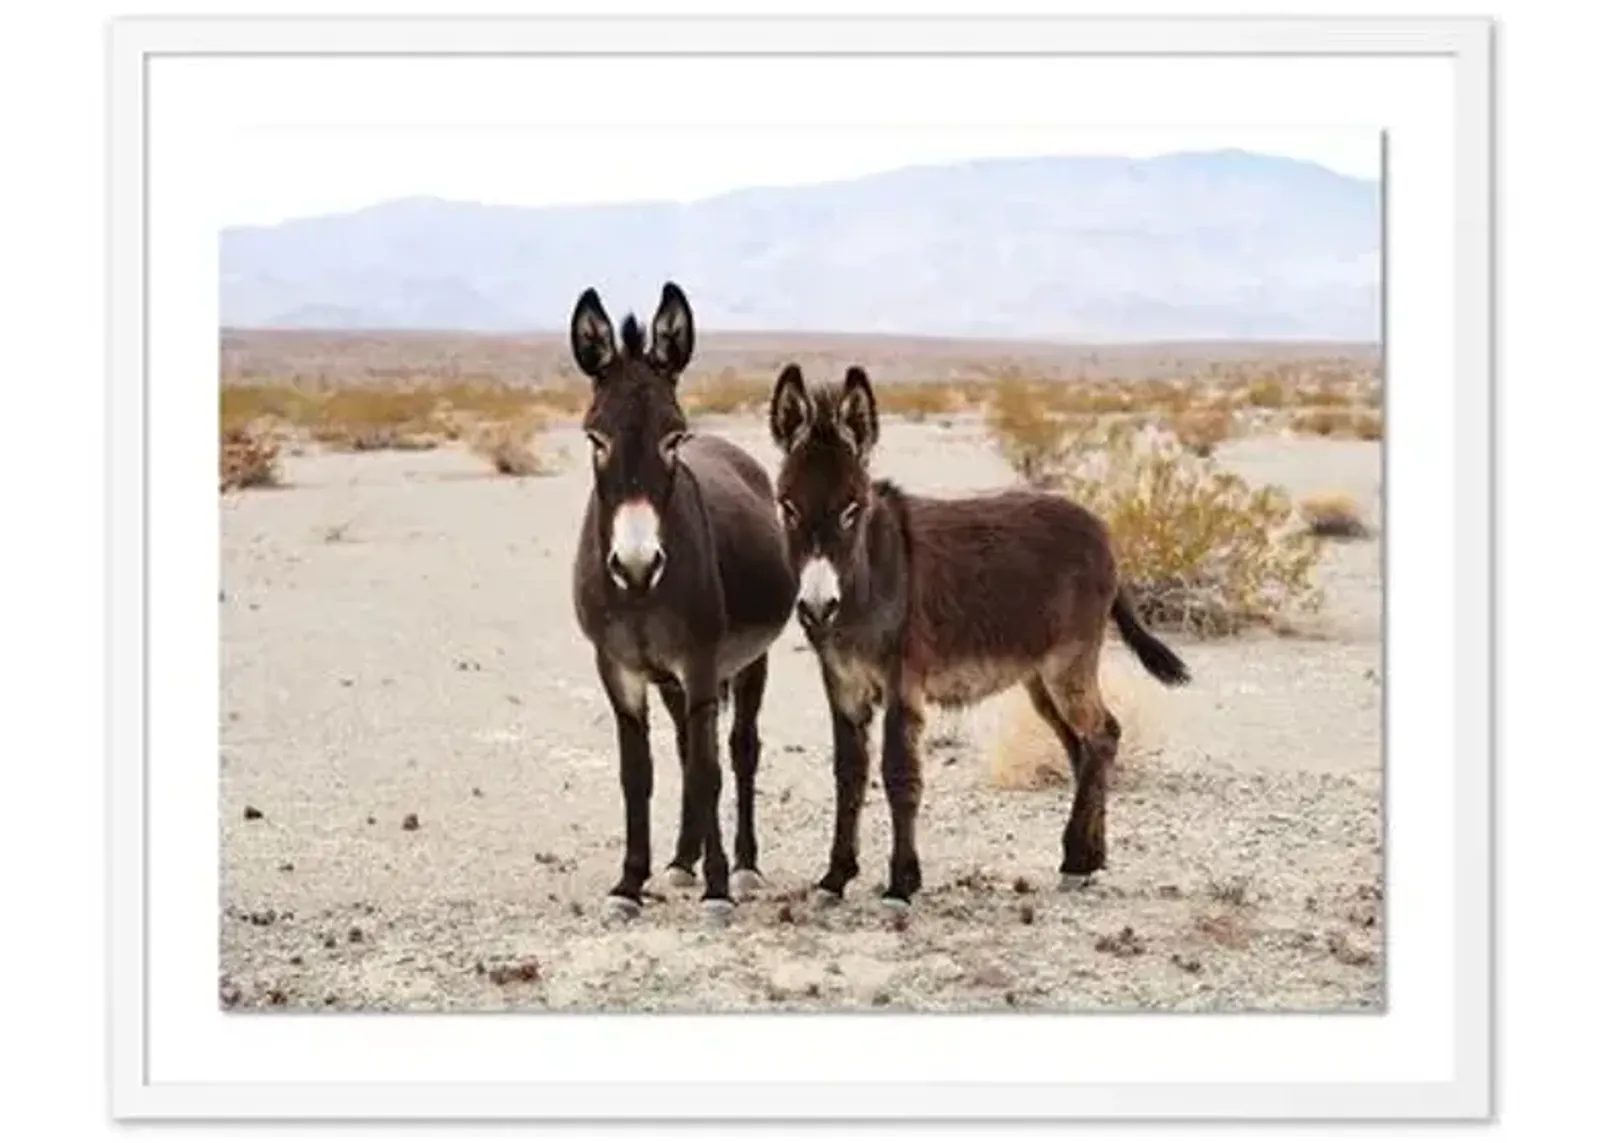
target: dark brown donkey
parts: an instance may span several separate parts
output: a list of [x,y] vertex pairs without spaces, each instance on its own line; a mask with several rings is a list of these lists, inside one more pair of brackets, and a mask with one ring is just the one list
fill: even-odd
[[609,895],[609,909],[624,916],[636,916],[650,868],[649,808],[654,774],[647,725],[648,688],[655,685],[675,725],[683,779],[680,831],[668,878],[677,885],[693,884],[695,863],[703,853],[707,913],[723,917],[731,907],[729,869],[718,822],[721,779],[717,735],[719,699],[732,690],[733,722],[729,744],[738,802],[732,888],[742,894],[759,884],[753,803],[759,748],[757,721],[767,679],[767,650],[792,613],[796,590],[770,481],[762,466],[740,449],[716,436],[691,434],[676,396],[677,379],[693,354],[693,316],[683,292],[670,281],[663,289],[648,348],[632,314],[623,321],[620,346],[595,290],[584,291],[571,318],[571,346],[578,365],[595,383],[583,425],[593,449],[594,478],[574,561],[574,597],[578,622],[595,649],[598,672],[615,716],[625,808],[626,846],[621,878]]
[[1110,619],[1147,670],[1168,686],[1189,680],[1184,662],[1140,624],[1121,589],[1107,530],[1095,514],[1057,494],[1017,490],[959,499],[916,497],[868,474],[868,460],[879,435],[875,399],[866,374],[853,365],[842,384],[809,391],[798,367],[790,364],[777,379],[769,410],[771,434],[785,454],[778,480],[779,501],[800,586],[796,614],[819,658],[832,719],[837,816],[830,863],[818,889],[835,898],[858,873],[858,822],[867,781],[867,730],[875,708],[885,707],[881,775],[891,810],[893,841],[885,903],[906,905],[922,883],[914,829],[922,788],[919,742],[926,705],[965,706],[1020,683],[1069,753],[1076,786],[1060,867],[1064,887],[1078,884],[1105,864],[1104,820],[1107,780],[1121,728],[1100,697],[1097,664]]

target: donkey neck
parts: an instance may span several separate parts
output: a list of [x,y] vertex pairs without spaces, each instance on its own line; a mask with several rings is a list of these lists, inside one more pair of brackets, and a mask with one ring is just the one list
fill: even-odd
[[880,662],[893,656],[902,642],[908,613],[909,591],[909,543],[902,492],[890,480],[876,480],[871,486],[871,499],[862,516],[856,556],[844,577],[840,614],[827,640],[841,654]]

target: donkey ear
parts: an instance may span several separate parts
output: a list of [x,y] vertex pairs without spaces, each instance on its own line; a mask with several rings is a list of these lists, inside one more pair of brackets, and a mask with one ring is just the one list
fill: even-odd
[[784,367],[776,383],[769,405],[769,426],[774,442],[786,453],[792,450],[811,425],[815,411],[798,364],[790,363]]
[[878,440],[878,417],[875,399],[869,379],[861,367],[852,365],[847,372],[838,406],[837,419],[840,430],[852,444],[857,455],[863,458],[869,454]]
[[651,326],[652,337],[651,356],[669,373],[676,375],[688,365],[693,353],[695,338],[693,316],[686,296],[676,283],[669,281],[664,285],[660,301]]
[[590,286],[580,297],[572,314],[570,334],[573,355],[581,370],[592,378],[598,380],[601,373],[615,358],[617,354],[614,329],[595,289]]

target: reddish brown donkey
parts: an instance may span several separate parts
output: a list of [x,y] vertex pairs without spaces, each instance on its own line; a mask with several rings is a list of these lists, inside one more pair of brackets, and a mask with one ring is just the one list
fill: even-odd
[[876,707],[884,706],[882,777],[891,811],[893,841],[885,903],[907,906],[922,882],[914,829],[922,788],[919,742],[926,704],[962,707],[1021,683],[1068,753],[1077,788],[1062,840],[1062,886],[1078,885],[1106,864],[1105,809],[1108,773],[1117,752],[1121,726],[1102,700],[1098,679],[1100,653],[1110,619],[1147,670],[1169,687],[1188,682],[1188,669],[1175,653],[1141,625],[1121,588],[1107,528],[1094,513],[1060,495],[1022,489],[957,499],[919,497],[869,475],[868,462],[879,433],[875,397],[864,370],[851,366],[842,385],[808,390],[799,368],[791,363],[777,380],[769,408],[770,432],[785,455],[776,486],[793,564],[800,581],[797,616],[819,659],[832,719],[837,815],[829,866],[817,888],[836,899],[856,875],[860,812],[867,781],[867,730]]

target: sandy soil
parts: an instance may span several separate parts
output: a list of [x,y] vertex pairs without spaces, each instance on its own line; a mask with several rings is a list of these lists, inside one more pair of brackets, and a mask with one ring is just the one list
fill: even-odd
[[[773,648],[756,818],[768,889],[721,931],[703,925],[695,891],[664,888],[631,925],[604,921],[598,906],[621,866],[622,814],[611,720],[569,605],[569,557],[589,478],[576,433],[551,435],[570,460],[553,477],[493,478],[466,452],[307,455],[286,460],[287,486],[222,499],[220,1002],[225,1006],[336,1009],[1094,1009],[1380,1009],[1383,1005],[1381,755],[1381,541],[1331,545],[1321,570],[1328,607],[1304,635],[1176,644],[1196,673],[1188,690],[1116,687],[1135,726],[1108,812],[1110,867],[1084,891],[1058,894],[1054,874],[1070,789],[995,790],[989,758],[1012,704],[1002,699],[937,720],[931,728],[920,839],[926,887],[904,923],[882,913],[873,897],[888,860],[888,813],[875,779],[863,821],[863,875],[842,907],[817,908],[803,890],[825,867],[833,798],[824,702],[813,660],[792,626]],[[1281,482],[1293,492],[1346,491],[1380,520],[1377,444],[1274,439],[1231,442],[1218,455],[1250,478]],[[995,487],[1010,476],[973,423],[886,424],[877,469],[925,492]],[[657,869],[675,840],[680,774],[663,714],[653,720],[657,773],[653,826]],[[752,420],[716,426],[774,463],[761,426]],[[1114,638],[1106,670],[1131,678],[1138,670]],[[726,830],[733,816],[731,782],[722,802]]]

